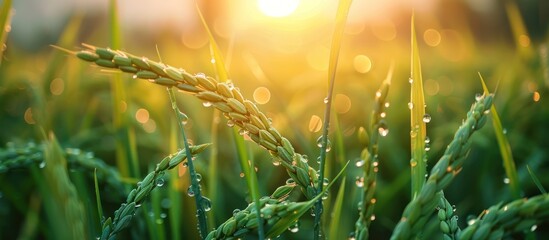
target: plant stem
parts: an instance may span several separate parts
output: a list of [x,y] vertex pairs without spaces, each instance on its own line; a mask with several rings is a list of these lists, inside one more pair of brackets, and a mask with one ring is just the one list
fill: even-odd
[[168,92],[169,94],[172,107],[176,116],[183,140],[183,143],[188,161],[187,160],[191,181],[191,188],[194,193],[195,201],[197,209],[198,227],[201,238],[204,239],[206,235],[207,231],[207,224],[204,205],[202,203],[203,196],[201,195],[199,183],[192,159],[192,154],[190,150],[187,138],[185,133],[183,121],[182,112],[178,109],[175,96],[172,88],[168,88]]

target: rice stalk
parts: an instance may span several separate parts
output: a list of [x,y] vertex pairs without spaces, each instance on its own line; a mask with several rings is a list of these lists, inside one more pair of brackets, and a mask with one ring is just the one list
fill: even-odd
[[[507,138],[504,132],[502,124],[498,113],[494,104],[493,103],[490,109],[492,118],[492,123],[498,144],[503,163],[507,178],[509,179],[509,185],[513,198],[517,199],[521,197],[520,189],[520,185],[514,159],[513,158],[511,147]],[[479,77],[485,94],[489,94],[489,91],[480,73],[479,72]]]
[[435,210],[438,203],[437,193],[447,187],[461,170],[471,146],[470,138],[474,132],[479,130],[483,127],[487,120],[487,116],[493,99],[493,95],[476,96],[476,101],[467,114],[467,117],[455,134],[453,139],[443,155],[431,170],[430,174],[425,184],[419,193],[407,205],[398,224],[395,228],[391,237],[392,240],[407,239],[411,239],[420,233],[428,219]]
[[360,240],[365,240],[369,238],[369,227],[373,217],[375,219],[374,210],[374,206],[376,202],[374,196],[376,189],[376,181],[379,161],[378,156],[378,142],[379,136],[385,136],[387,133],[387,127],[384,119],[387,106],[387,98],[392,77],[394,64],[392,65],[386,78],[376,93],[374,109],[371,114],[368,132],[362,128],[362,130],[359,129],[359,137],[366,146],[361,153],[361,157],[356,163],[356,167],[362,167],[362,173],[360,177],[357,177],[356,184],[361,191],[359,206],[359,217],[355,224],[354,238]]
[[[96,172],[97,177],[101,182],[105,182],[109,188],[110,186],[115,194],[125,194],[125,188],[120,175],[117,169],[110,166],[100,159],[94,157],[92,152],[85,152],[77,148],[66,148],[61,150],[61,153],[66,160],[69,169],[83,169],[83,171],[91,173]],[[37,166],[41,168],[46,167],[45,154],[46,145],[42,144],[37,144],[33,142],[29,142],[25,144],[8,143],[6,148],[0,148],[0,173],[9,172],[18,169],[27,169],[33,166]]]
[[[130,223],[135,213],[145,199],[156,187],[160,187],[164,185],[164,180],[162,178],[166,171],[174,168],[183,162],[187,157],[186,149],[183,149],[174,154],[166,157],[157,164],[155,170],[151,172],[137,184],[137,187],[131,190],[126,199],[125,203],[122,203],[119,209],[114,212],[114,217],[110,217],[103,221],[102,222],[102,232],[100,237],[98,238],[102,240],[107,239],[115,239],[117,234],[122,230],[130,225]],[[209,144],[203,144],[190,147],[191,154],[197,154],[203,151]]]
[[462,230],[457,236],[462,240],[467,240],[472,239],[476,240],[487,239],[500,239],[508,237],[510,234],[524,231],[533,232],[537,229],[537,224],[549,220],[549,195],[543,194],[528,198],[518,199],[506,204],[497,204],[482,212],[479,217],[471,221],[471,224]]
[[426,134],[426,126],[427,118],[430,122],[430,116],[425,114],[425,102],[423,88],[423,83],[421,71],[421,65],[414,22],[414,14],[412,14],[411,25],[411,75],[409,81],[411,85],[411,92],[410,101],[407,106],[410,110],[411,128],[410,132],[411,152],[411,157],[410,164],[411,170],[412,198],[415,198],[425,184],[426,174],[427,157],[425,148]]
[[[338,5],[338,9],[336,15],[336,23],[333,35],[330,51],[328,74],[328,86],[327,95],[324,101],[325,105],[324,118],[324,124],[322,129],[322,133],[319,144],[320,149],[319,160],[319,176],[316,191],[316,195],[320,194],[323,190],[326,154],[328,150],[328,132],[330,124],[332,99],[335,83],[336,73],[341,45],[341,41],[349,12],[349,10],[352,0],[341,0]],[[323,200],[321,197],[316,204],[314,210],[314,231],[313,239],[317,240],[321,238],[321,224],[323,209]]]
[[184,70],[153,61],[146,58],[141,58],[119,50],[115,51],[107,48],[100,48],[89,45],[85,45],[88,49],[77,52],[66,51],[85,61],[92,62],[99,66],[112,69],[118,69],[124,72],[133,73],[135,78],[141,78],[165,87],[174,87],[182,91],[193,95],[202,101],[206,107],[211,106],[220,110],[227,119],[227,126],[239,126],[241,134],[246,134],[255,142],[267,150],[273,157],[273,164],[285,167],[288,173],[300,187],[307,199],[312,199],[316,195],[315,185],[318,179],[316,171],[308,165],[307,158],[296,152],[288,139],[284,137],[271,125],[271,121],[264,113],[260,111],[254,103],[244,98],[238,89],[232,83],[220,83],[213,78],[201,73],[194,75],[190,74]]
[[284,232],[290,227],[315,204],[318,199],[324,194],[345,171],[348,165],[348,161],[333,180],[335,181],[330,182],[323,191],[314,198],[305,202],[295,202],[285,201],[291,191],[295,186],[295,182],[287,182],[286,185],[280,187],[269,197],[264,197],[259,200],[260,217],[259,219],[256,210],[257,206],[255,202],[250,203],[244,210],[238,210],[233,211],[233,216],[210,232],[206,238],[206,240],[218,239],[216,240],[227,239],[241,238],[248,234],[257,232],[258,224],[262,221],[266,222],[267,238],[274,238]]

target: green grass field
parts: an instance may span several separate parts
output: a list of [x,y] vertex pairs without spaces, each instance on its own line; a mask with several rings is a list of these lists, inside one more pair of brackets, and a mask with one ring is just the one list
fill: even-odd
[[113,0],[100,11],[70,10],[54,40],[38,38],[30,48],[21,39],[16,17],[24,6],[4,0],[0,12],[1,42],[0,87],[0,239],[420,239],[545,239],[549,237],[549,195],[544,191],[549,185],[549,75],[548,4],[505,1],[494,5],[489,12],[479,12],[464,2],[385,7],[356,0],[314,4],[306,1],[283,1],[280,10],[270,0],[257,3],[204,2],[184,4],[187,21],[155,26],[143,24],[161,3],[150,3],[138,24],[125,18],[133,9]]

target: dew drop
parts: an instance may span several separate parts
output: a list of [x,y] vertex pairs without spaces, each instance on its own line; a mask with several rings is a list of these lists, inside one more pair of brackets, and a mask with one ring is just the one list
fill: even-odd
[[389,131],[389,130],[385,122],[383,121],[382,121],[379,123],[378,132],[380,135],[380,136],[384,137],[388,135]]
[[277,158],[274,158],[272,163],[273,163],[274,166],[280,166],[281,165],[281,161]]
[[505,127],[502,131],[505,136],[507,134],[507,130]]
[[348,238],[348,240],[356,240],[355,233],[356,232],[350,232]]
[[376,218],[375,214],[374,216],[373,214],[370,218],[371,221],[374,221]]
[[413,109],[414,105],[412,102],[409,102],[408,105],[408,107],[410,110]]
[[205,107],[211,107],[212,105],[212,103],[208,101],[206,101],[201,104]]
[[235,124],[234,121],[230,120],[227,120],[227,126],[230,127],[234,127]]
[[428,143],[426,143],[424,149],[426,151],[430,151],[431,147],[430,149],[430,144]]
[[197,77],[202,78],[206,78],[206,75],[205,74],[200,72],[201,73],[198,73],[194,76]]
[[362,188],[364,185],[364,177],[358,177],[357,175],[355,183],[357,186],[357,187]]
[[483,112],[485,115],[490,113],[490,109],[488,109]]
[[504,178],[503,180],[504,184],[509,184],[510,183],[510,179],[508,178]]
[[133,79],[137,79],[138,78],[137,75],[133,75],[132,77]]
[[302,155],[300,159],[303,163],[308,163],[308,156],[306,155]]
[[532,225],[532,227],[530,229],[531,232],[533,232],[537,229],[537,225]]
[[322,200],[326,200],[328,197],[328,192],[324,192],[321,198]]
[[189,186],[187,190],[187,194],[189,197],[193,197],[195,196],[195,192],[193,190],[192,186]]
[[323,186],[327,186],[329,183],[329,182],[328,178],[324,178],[323,181]]
[[471,219],[467,221],[467,223],[469,226],[475,224],[476,220],[477,219]]
[[325,151],[327,152],[331,151],[332,146],[330,141],[331,140],[327,139],[327,145]]
[[417,136],[417,131],[413,130],[410,131],[410,135],[413,139],[414,138]]
[[389,102],[385,102],[384,106],[386,107],[384,108],[389,108],[390,107],[390,103]]
[[365,160],[361,159],[360,159],[356,161],[355,166],[359,168],[363,166],[364,166],[365,162]]
[[482,100],[483,94],[479,93],[476,93],[475,95],[475,99],[477,102],[481,100]]
[[196,178],[199,183],[202,179],[202,177],[200,173],[196,173]]
[[245,175],[242,171],[239,175],[242,179]]
[[299,226],[297,221],[296,223],[288,228],[289,231],[293,233],[295,233],[299,231]]
[[43,161],[39,164],[39,168],[44,168],[46,166],[46,162],[44,161]]
[[413,78],[409,78],[409,82],[411,85],[414,81]]
[[156,180],[156,185],[157,187],[161,187],[165,184],[165,180],[162,178],[160,178]]
[[381,118],[385,118],[386,116],[386,112],[381,112],[380,115]]
[[186,125],[188,122],[188,117],[185,113],[181,112],[179,112],[180,118],[183,125]]
[[238,135],[243,135],[241,136],[248,134],[248,131],[244,129],[240,129],[238,133],[240,134]]
[[326,98],[328,97],[324,98],[323,102],[326,104],[328,103],[328,98]]
[[233,216],[237,214],[242,210],[239,209],[234,209],[232,213],[233,215]]
[[164,219],[167,218],[167,214],[165,213],[161,213],[160,216],[160,218]]
[[206,197],[202,197],[201,201],[200,203],[206,212],[210,211],[211,209],[211,201],[210,199]]
[[427,144],[431,143],[430,142],[430,138],[427,136],[426,135],[424,143],[425,142]]
[[285,185],[292,186],[296,186],[296,183],[294,179],[290,178],[288,179],[287,179],[285,183],[287,184]]
[[423,117],[423,119],[422,119],[424,123],[430,123],[431,119],[431,116],[429,114],[425,114]]
[[376,94],[376,98],[382,97],[381,96],[381,92],[380,91],[376,91],[375,96]]
[[412,167],[418,166],[417,165],[417,161],[413,160],[411,160],[410,165]]

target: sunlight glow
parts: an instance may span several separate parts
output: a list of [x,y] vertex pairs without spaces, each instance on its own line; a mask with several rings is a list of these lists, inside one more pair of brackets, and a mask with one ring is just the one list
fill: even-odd
[[299,4],[299,0],[258,0],[258,6],[260,11],[264,14],[271,17],[284,17],[289,15],[293,13],[297,8]]

